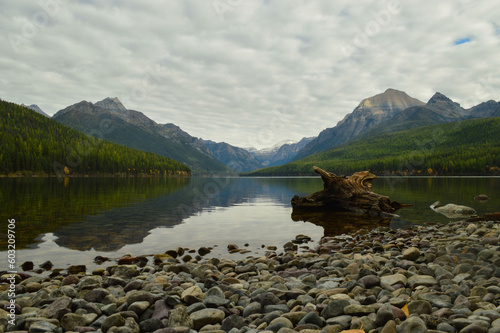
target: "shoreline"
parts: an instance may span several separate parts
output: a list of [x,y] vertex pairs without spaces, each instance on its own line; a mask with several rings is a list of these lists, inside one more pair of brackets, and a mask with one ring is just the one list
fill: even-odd
[[[65,271],[53,278],[16,276],[15,297],[9,299],[9,276],[2,275],[0,297],[0,322],[11,331],[74,331],[186,333],[190,330],[241,333],[263,331],[286,333],[295,331],[333,333],[362,327],[367,332],[424,332],[428,330],[442,332],[500,333],[500,223],[496,221],[458,221],[443,225],[419,226],[396,230],[385,228],[358,231],[352,234],[322,238],[315,250],[295,251],[302,241],[289,242],[281,249],[269,250],[265,256],[233,260],[228,256],[220,259],[194,254],[179,255],[179,250],[156,255],[144,265],[124,260],[121,265],[105,263],[93,272],[79,273],[77,268],[70,274]],[[15,299],[15,325],[8,324],[9,306],[10,299]],[[405,305],[411,315],[406,319]]]

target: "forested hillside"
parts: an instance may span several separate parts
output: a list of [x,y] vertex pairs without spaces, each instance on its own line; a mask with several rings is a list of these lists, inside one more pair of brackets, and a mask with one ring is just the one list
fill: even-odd
[[337,174],[350,174],[357,171],[368,170],[378,175],[500,175],[500,117],[484,119],[472,120],[422,127],[414,129],[379,135],[363,139],[358,139],[321,153],[315,154],[292,163],[281,166],[262,169],[242,175],[257,176],[288,176],[313,175],[313,165]]
[[64,175],[68,174],[87,175],[118,174],[141,175],[190,175],[191,171],[188,167],[174,160],[155,154],[129,148],[92,137],[58,123],[27,108],[16,104],[0,100],[0,139],[1,143],[0,158],[0,175],[15,174]]

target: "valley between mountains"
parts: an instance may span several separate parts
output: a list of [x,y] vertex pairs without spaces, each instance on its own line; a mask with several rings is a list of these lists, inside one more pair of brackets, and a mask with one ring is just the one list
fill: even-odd
[[[193,175],[205,175],[292,176],[313,174],[312,166],[316,165],[339,174],[365,169],[383,175],[495,175],[500,173],[500,102],[489,100],[466,110],[440,92],[436,93],[425,103],[399,90],[388,89],[384,92],[364,99],[339,122],[324,130],[315,137],[304,138],[298,142],[286,141],[266,149],[236,147],[224,142],[217,142],[192,136],[173,123],[159,124],[140,111],[127,109],[118,98],[108,98],[95,103],[82,101],[58,111],[51,118],[35,105],[18,107],[33,110],[22,117],[35,117],[26,126],[33,126],[37,122],[61,124],[79,132],[137,151],[155,154],[178,162],[188,167]],[[28,171],[51,174],[47,167],[30,170],[30,157],[36,155],[29,145],[24,145],[16,138],[22,134],[6,129],[11,111],[16,112],[8,102],[3,102],[2,136],[12,141],[11,151],[23,156],[24,162],[6,152],[0,157],[0,173],[5,175]],[[120,173],[129,171],[125,164],[115,170]],[[40,150],[47,138],[40,136]],[[162,174],[168,173],[158,169],[156,173]],[[57,163],[67,165],[64,159]],[[89,165],[87,171],[93,173]]]

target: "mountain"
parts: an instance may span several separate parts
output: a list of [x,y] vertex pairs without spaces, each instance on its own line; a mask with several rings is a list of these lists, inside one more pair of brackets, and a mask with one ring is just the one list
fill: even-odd
[[242,172],[247,172],[259,169],[264,167],[264,165],[248,151],[242,148],[236,147],[228,144],[224,142],[218,143],[208,140],[204,140],[203,142],[217,160],[221,162],[235,170]]
[[28,108],[32,110],[49,118],[51,117],[43,111],[39,106],[35,104],[29,105],[21,104],[21,106]]
[[313,175],[313,165],[339,175],[344,174],[348,175],[360,170],[369,170],[374,174],[387,176],[422,175],[500,175],[500,117],[482,119],[472,119],[416,128],[407,130],[370,136],[362,139],[358,138],[349,142],[285,165],[261,169],[244,175],[253,176],[286,176]]
[[184,132],[176,126],[171,124],[163,125],[157,123],[138,111],[126,109],[118,98],[107,98],[102,101],[94,103],[84,101],[77,103],[59,111],[52,118],[63,124],[81,131],[85,133],[136,149],[147,151],[171,158],[185,164],[191,168],[195,174],[223,174],[234,173],[223,164],[215,159],[207,149],[203,150],[204,145],[196,142],[195,138]]
[[489,101],[481,103],[471,108],[466,110],[466,117],[471,118],[478,118],[499,117],[500,115],[500,102],[492,101],[494,100],[489,100]]
[[432,125],[458,121],[466,119],[466,115],[467,111],[460,107],[460,105],[437,91],[425,105],[421,106],[416,106],[410,107],[396,114],[382,122],[373,128],[363,133],[354,139],[362,139],[374,135],[384,133],[388,133]]
[[453,121],[464,118],[466,112],[458,103],[454,102],[450,99],[444,95],[438,92],[436,92],[426,104],[426,108],[430,109],[449,119]]
[[194,137],[190,135],[184,131],[178,126],[171,123],[160,125],[156,126],[156,132],[161,135],[177,143],[184,145],[188,145],[194,148],[200,152],[208,156],[213,156],[213,155],[209,148],[205,145],[204,141],[198,138]]
[[68,174],[86,175],[119,174],[164,175],[175,174],[191,175],[190,169],[184,165],[167,157],[129,148],[107,141],[94,138],[37,113],[25,107],[0,100],[0,140],[2,144],[2,152],[0,156],[0,174],[22,174],[26,175],[35,174],[64,176]]
[[108,97],[103,100],[95,103],[95,105],[104,109],[116,111],[120,112],[124,112],[126,113],[128,111],[118,98],[116,97],[112,98]]
[[310,142],[296,155],[295,160],[303,158],[312,154],[320,152],[346,142],[356,136],[376,126],[400,112],[410,107],[426,105],[424,103],[409,96],[405,92],[392,89],[387,89],[385,92],[362,100],[352,113],[347,114],[335,127],[323,130],[315,139]]
[[282,141],[269,148],[260,149],[250,148],[246,149],[264,166],[273,166],[285,164],[293,160],[299,151],[301,151],[306,145],[308,143],[314,139],[314,136],[309,138],[303,138],[298,142],[292,140],[288,140]]

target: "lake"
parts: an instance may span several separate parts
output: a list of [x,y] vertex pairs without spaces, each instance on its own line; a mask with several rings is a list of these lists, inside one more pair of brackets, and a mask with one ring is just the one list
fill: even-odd
[[[303,196],[322,189],[321,177],[305,178],[67,178],[61,181],[51,178],[0,178],[0,201],[2,205],[0,213],[4,225],[0,231],[1,257],[7,259],[7,219],[16,219],[16,234],[17,266],[26,261],[33,261],[36,267],[49,259],[56,268],[66,268],[70,265],[83,264],[90,270],[99,266],[92,261],[97,255],[117,259],[125,254],[138,255],[160,253],[181,247],[195,250],[203,246],[212,248],[211,256],[228,256],[235,259],[264,254],[268,245],[280,248],[301,233],[310,237],[313,241],[306,245],[313,248],[323,235],[343,233],[362,228],[372,228],[379,225],[358,225],[347,219],[340,219],[333,227],[329,225],[292,220],[290,200],[296,194]],[[500,188],[500,178],[473,177],[437,178],[379,178],[373,181],[373,192],[388,195],[392,200],[415,205],[398,211],[399,217],[389,220],[385,225],[395,228],[433,223],[447,223],[451,219],[432,211],[429,207],[433,202],[452,203],[473,207],[479,215],[500,210],[500,199],[497,195]],[[230,243],[234,243],[248,253],[229,254],[226,247]],[[473,199],[477,194],[487,194],[491,199],[483,203]],[[7,260],[2,258],[0,270],[7,270]]]

